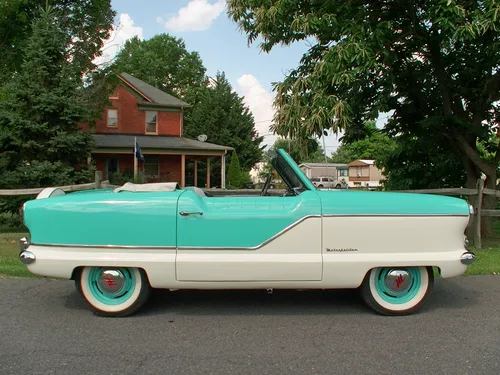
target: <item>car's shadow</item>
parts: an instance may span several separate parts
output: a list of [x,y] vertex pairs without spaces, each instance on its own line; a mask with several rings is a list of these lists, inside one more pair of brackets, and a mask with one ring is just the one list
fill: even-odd
[[[270,294],[265,290],[185,290],[173,291],[154,289],[147,303],[137,312],[134,316],[173,315],[307,315],[340,315],[366,313],[371,311],[365,304],[358,291],[354,289],[342,290],[275,290]],[[477,292],[462,288],[459,284],[450,279],[445,281],[437,279],[433,290],[420,312],[423,313],[437,309],[452,310],[467,308],[477,303]],[[79,295],[76,291],[66,296],[65,307],[70,309],[83,310],[88,309]]]

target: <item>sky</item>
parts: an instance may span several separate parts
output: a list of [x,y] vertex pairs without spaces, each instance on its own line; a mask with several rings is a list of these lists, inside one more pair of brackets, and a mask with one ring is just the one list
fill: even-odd
[[[254,116],[256,128],[260,135],[264,135],[264,145],[271,146],[277,137],[268,130],[273,118],[273,100],[272,83],[282,81],[288,71],[298,66],[299,61],[308,47],[305,42],[298,42],[290,46],[277,46],[269,53],[261,52],[257,43],[248,44],[247,36],[238,29],[238,25],[227,17],[225,0],[112,0],[112,6],[117,14],[113,33],[105,44],[100,62],[111,60],[126,40],[134,36],[147,40],[157,34],[166,33],[184,40],[188,51],[198,51],[209,76],[213,76],[219,71],[224,72],[236,92],[241,95]],[[334,135],[327,135],[324,139],[328,156],[338,148],[338,138]],[[320,141],[323,148],[323,137]]]

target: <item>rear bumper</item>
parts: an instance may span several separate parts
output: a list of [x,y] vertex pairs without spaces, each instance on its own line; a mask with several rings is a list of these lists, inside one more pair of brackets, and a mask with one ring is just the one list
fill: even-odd
[[32,252],[28,250],[30,243],[28,239],[26,238],[21,238],[19,242],[20,249],[19,258],[20,262],[26,265],[28,265],[32,264],[36,261],[36,257]]

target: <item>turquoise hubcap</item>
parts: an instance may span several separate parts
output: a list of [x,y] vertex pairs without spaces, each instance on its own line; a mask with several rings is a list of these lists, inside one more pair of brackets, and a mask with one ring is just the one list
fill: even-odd
[[384,301],[394,304],[402,304],[411,301],[416,295],[420,289],[421,285],[421,276],[418,268],[381,268],[376,270],[375,279],[375,287],[378,294]]
[[135,277],[133,270],[125,268],[92,268],[89,273],[88,283],[90,291],[95,298],[101,303],[109,305],[117,305],[125,302],[130,298],[134,291],[135,287]]

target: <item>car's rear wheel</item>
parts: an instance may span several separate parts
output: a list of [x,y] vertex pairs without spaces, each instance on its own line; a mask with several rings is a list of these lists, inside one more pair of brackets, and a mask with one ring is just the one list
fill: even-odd
[[366,304],[375,311],[380,314],[387,315],[405,315],[413,313],[421,308],[432,289],[434,281],[434,275],[431,267],[391,267],[387,268],[373,268],[366,276],[361,287],[361,294]]
[[340,189],[341,187],[340,183],[339,185],[338,183],[335,187],[337,188],[335,189]]
[[323,188],[323,185],[321,184],[317,186],[319,187],[317,188]]
[[149,298],[150,290],[150,286],[144,271],[140,269],[134,268],[94,267],[84,267],[75,281],[78,290],[95,315],[113,317],[123,317],[131,315],[137,311]]

